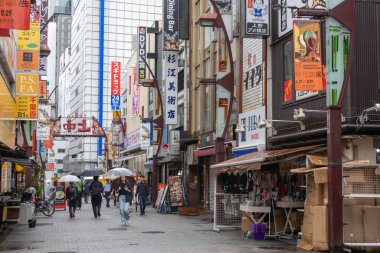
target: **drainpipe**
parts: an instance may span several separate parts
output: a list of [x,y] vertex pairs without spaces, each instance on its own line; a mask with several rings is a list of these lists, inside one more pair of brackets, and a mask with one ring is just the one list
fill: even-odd
[[[105,4],[105,0],[100,0],[100,13],[99,34],[99,71],[98,92],[98,107],[99,115],[98,120],[100,125],[103,126],[103,86],[104,56],[104,26]],[[102,137],[99,137],[98,140],[97,154],[100,156],[102,155]]]
[[183,128],[185,132],[186,131],[188,130],[188,107],[189,109],[188,102],[188,96],[187,77],[188,73],[187,58],[188,58],[187,53],[187,45],[188,41],[186,39],[185,41],[185,45],[184,56],[185,60],[184,71],[184,124]]

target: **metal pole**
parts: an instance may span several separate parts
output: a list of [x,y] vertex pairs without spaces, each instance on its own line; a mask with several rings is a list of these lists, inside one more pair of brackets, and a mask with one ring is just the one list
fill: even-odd
[[188,72],[187,65],[187,40],[185,40],[185,44],[184,57],[185,61],[184,70],[184,123],[183,130],[186,131],[188,130],[188,107],[189,109],[188,102],[188,95],[187,76]]
[[158,181],[158,161],[156,153],[154,156],[153,154],[153,160],[152,177],[152,191],[151,193],[152,203],[153,208],[155,205],[158,193],[157,187]]

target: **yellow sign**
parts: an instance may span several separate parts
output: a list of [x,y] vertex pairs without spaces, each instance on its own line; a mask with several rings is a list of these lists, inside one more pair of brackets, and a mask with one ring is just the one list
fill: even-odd
[[7,191],[8,189],[8,164],[9,163],[5,162],[2,164],[1,175],[1,191],[2,193]]
[[17,73],[16,76],[16,91],[17,95],[33,95],[38,96],[39,79],[39,75],[37,74]]
[[17,100],[16,98],[17,104],[17,118],[30,119],[37,119],[37,110],[38,98],[35,96],[17,96]]
[[37,23],[30,23],[30,30],[20,30],[18,31],[18,35],[17,46],[19,50],[24,50],[39,51],[40,43],[40,33],[39,24]]
[[0,119],[5,119],[3,118],[11,119],[15,118],[16,114],[16,102],[14,98],[12,96],[2,76],[0,74]]

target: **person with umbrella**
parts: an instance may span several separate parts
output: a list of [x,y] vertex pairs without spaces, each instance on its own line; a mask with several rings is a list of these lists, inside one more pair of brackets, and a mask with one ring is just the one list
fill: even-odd
[[73,182],[69,182],[69,186],[67,187],[65,192],[67,201],[68,201],[69,210],[70,218],[75,218],[75,211],[76,209],[78,192],[76,187]]
[[93,180],[90,185],[91,200],[94,216],[96,218],[101,216],[100,211],[101,206],[103,189],[103,185],[102,183],[97,180],[99,180],[99,176],[95,176],[94,175]]
[[126,177],[125,176],[121,176],[120,178],[120,182],[118,192],[118,197],[119,205],[120,215],[122,226],[127,226],[125,225],[130,224],[130,218],[129,211],[131,204],[133,196],[133,190],[131,185],[126,181]]

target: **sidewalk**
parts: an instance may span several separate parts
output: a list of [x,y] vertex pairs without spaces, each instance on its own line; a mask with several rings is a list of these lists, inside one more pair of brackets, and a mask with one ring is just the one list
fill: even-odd
[[213,224],[201,217],[189,217],[173,214],[169,215],[159,214],[148,208],[146,216],[140,216],[132,211],[131,225],[124,227],[120,226],[118,209],[112,206],[108,208],[102,206],[100,218],[95,219],[92,214],[91,204],[84,204],[82,210],[77,210],[75,219],[70,219],[68,211],[56,211],[51,219],[39,214],[35,228],[30,228],[26,225],[15,225],[6,239],[0,243],[0,252],[40,252],[65,253],[108,252],[148,252],[152,253],[185,252],[202,252],[206,253],[219,252],[257,253],[266,252],[282,252],[286,251],[297,252],[303,252],[292,245],[282,242],[268,240],[262,241],[242,238],[240,231],[223,231],[219,233],[213,232]]

